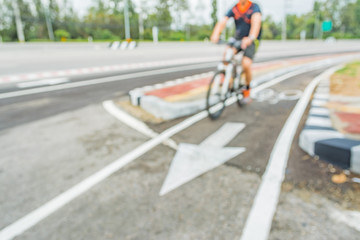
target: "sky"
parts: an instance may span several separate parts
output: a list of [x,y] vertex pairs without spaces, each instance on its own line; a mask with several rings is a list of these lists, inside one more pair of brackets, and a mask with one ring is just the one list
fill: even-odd
[[[312,10],[313,6],[314,0],[252,0],[255,2],[259,3],[263,13],[266,16],[270,15],[275,21],[280,22],[282,18],[284,10],[284,1],[287,1],[287,12],[293,14],[300,14],[308,12]],[[211,22],[210,16],[211,12],[211,0],[188,0],[189,5],[191,10],[190,12],[196,12],[197,9],[201,9],[201,13],[200,16],[196,16],[198,19],[191,18],[193,14],[189,14],[185,17],[193,21],[204,21],[206,24]],[[84,14],[87,8],[91,6],[92,0],[72,0],[75,8],[80,14]],[[233,5],[238,1],[235,0],[219,0],[222,6],[224,6],[222,10],[223,14]],[[132,0],[135,4],[139,4],[140,0]],[[151,4],[151,2],[157,2],[154,0],[149,0],[147,4]]]

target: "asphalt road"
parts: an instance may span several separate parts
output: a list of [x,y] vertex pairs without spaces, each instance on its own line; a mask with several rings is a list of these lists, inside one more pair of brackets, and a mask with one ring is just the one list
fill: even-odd
[[[185,43],[160,43],[156,45],[152,43],[140,43],[138,48],[133,51],[114,51],[109,49],[107,43],[64,43],[46,44],[42,43],[16,44],[0,44],[0,75],[7,75],[45,71],[49,71],[79,68],[86,67],[95,67],[119,64],[127,64],[143,62],[164,61],[179,59],[204,58],[219,58],[223,50],[223,45],[216,45],[209,43],[196,42],[192,43],[183,42]],[[356,51],[360,51],[360,45],[358,40],[343,40],[335,43],[319,41],[289,41],[285,42],[273,41],[262,41],[257,56],[256,61],[270,60],[276,58],[291,56],[302,56],[307,55],[351,52]]]
[[[281,101],[276,104],[255,101],[242,110],[235,105],[228,107],[218,121],[202,120],[172,137],[177,144],[184,143],[199,144],[227,122],[246,123],[246,128],[227,145],[231,147],[246,147],[246,151],[232,160],[161,197],[159,193],[176,151],[160,144],[101,182],[20,235],[17,239],[233,239],[240,238],[277,137],[297,101]],[[2,99],[0,103],[0,143],[2,147],[0,165],[0,230],[15,222],[134,149],[150,139],[115,119],[102,106],[104,100],[122,98],[133,88],[183,77],[212,70],[215,63],[210,62],[208,67],[192,70],[185,70],[75,88]],[[346,217],[347,210],[360,210],[360,190],[358,185],[347,184],[339,186],[331,182],[332,167],[308,156],[297,147],[297,137],[293,144],[285,179],[272,226],[269,239],[357,239],[360,232],[332,216],[338,211]],[[292,89],[303,91],[310,81],[326,69],[321,69],[293,77],[272,87],[277,92]],[[201,49],[195,44],[190,47],[191,56],[174,48],[172,44],[164,46],[164,53],[153,54],[148,60],[170,59],[176,56],[181,58],[197,56],[195,51],[208,52],[208,58],[220,52],[220,48],[209,50]],[[263,56],[259,55],[258,61],[267,61],[271,55],[283,59],[288,57],[301,55],[298,50],[277,55],[282,45],[271,42],[264,51]],[[156,132],[160,133],[181,122],[184,118],[164,123],[148,125]],[[86,56],[89,60],[88,64],[63,63],[62,68],[70,68],[94,65],[104,65],[104,61]],[[24,71],[47,71],[55,63],[44,64],[53,57],[46,56],[41,60],[45,66],[29,66]],[[308,55],[318,54],[322,45],[316,42],[313,51],[301,53]],[[27,51],[34,53],[25,46],[12,46],[21,54]],[[86,52],[87,46],[81,48],[70,47],[72,52]],[[16,74],[15,68],[9,66],[4,74]],[[58,46],[45,46],[53,51],[62,51]],[[333,51],[346,51],[351,47],[339,47]],[[151,46],[143,50],[148,53],[154,51]],[[88,81],[88,77],[80,78],[72,81]],[[106,64],[113,64],[115,56],[112,57]],[[153,69],[126,72],[128,73],[149,71]],[[34,49],[45,47],[36,45]],[[15,89],[2,91],[20,91]]]

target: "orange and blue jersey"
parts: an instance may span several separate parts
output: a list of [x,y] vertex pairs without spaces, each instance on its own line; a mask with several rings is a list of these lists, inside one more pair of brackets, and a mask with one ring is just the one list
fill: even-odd
[[[235,22],[236,30],[235,38],[239,40],[240,40],[244,37],[249,35],[251,24],[251,18],[254,13],[261,13],[260,7],[255,3],[250,2],[252,1],[248,1],[245,6],[243,6],[239,3],[234,6],[226,15],[227,17],[232,18],[233,18]],[[261,29],[257,39],[260,40],[261,38]]]

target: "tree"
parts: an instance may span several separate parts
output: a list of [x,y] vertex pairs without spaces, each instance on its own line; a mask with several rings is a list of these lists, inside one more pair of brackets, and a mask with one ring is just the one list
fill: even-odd
[[354,3],[348,3],[347,5],[340,10],[341,22],[341,23],[342,24],[340,28],[341,34],[340,32],[340,37],[353,37],[357,35],[357,32],[358,24],[356,20],[356,4]]
[[217,17],[217,0],[212,0],[212,14],[211,12],[212,24],[214,28],[218,20]]
[[265,39],[269,40],[280,39],[281,37],[281,24],[278,24],[274,22],[270,16],[268,16],[263,20],[262,25],[262,38]]
[[187,0],[172,0],[172,8],[174,11],[176,16],[175,19],[176,29],[179,30],[180,30],[181,26],[181,16],[183,12],[189,9],[188,3]]
[[355,4],[354,10],[355,14],[354,12],[357,28],[356,35],[358,37],[360,37],[360,30],[358,26],[358,25],[360,22],[360,0],[357,0]]
[[163,37],[167,38],[170,36],[171,26],[173,20],[170,11],[170,3],[166,0],[159,0],[158,4],[156,8],[156,12],[148,16],[148,27],[152,28],[153,26],[157,26],[161,30],[159,36],[160,41]]
[[13,12],[11,5],[11,1],[7,0],[2,0],[1,4],[0,5],[0,34],[2,38],[3,41],[14,41],[17,39],[15,23]]

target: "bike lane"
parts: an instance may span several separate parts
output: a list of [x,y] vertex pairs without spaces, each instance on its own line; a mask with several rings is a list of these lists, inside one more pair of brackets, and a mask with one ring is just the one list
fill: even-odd
[[[234,105],[227,108],[221,118],[216,122],[205,119],[178,133],[172,139],[177,143],[191,143],[197,145],[227,122],[239,122],[247,124],[245,129],[236,136],[227,146],[236,147],[246,147],[246,152],[236,157],[227,163],[207,173],[163,196],[159,196],[160,189],[165,179],[175,152],[167,147],[159,146],[150,151],[90,190],[19,237],[19,239],[72,239],[76,238],[103,239],[231,239],[240,237],[259,185],[273,146],[288,116],[295,105],[297,101],[280,101],[276,104],[272,101],[265,101],[259,102],[255,100],[252,104],[240,110]],[[313,71],[278,84],[272,88],[279,93],[288,90],[303,90],[312,79],[322,71]],[[185,119],[180,119],[161,124],[150,125],[156,132],[160,132]],[[341,236],[339,230],[329,231],[328,236]],[[285,222],[278,221],[276,226],[287,226]],[[321,228],[320,224],[312,227],[310,233],[315,227]],[[349,229],[351,237],[353,232]]]

